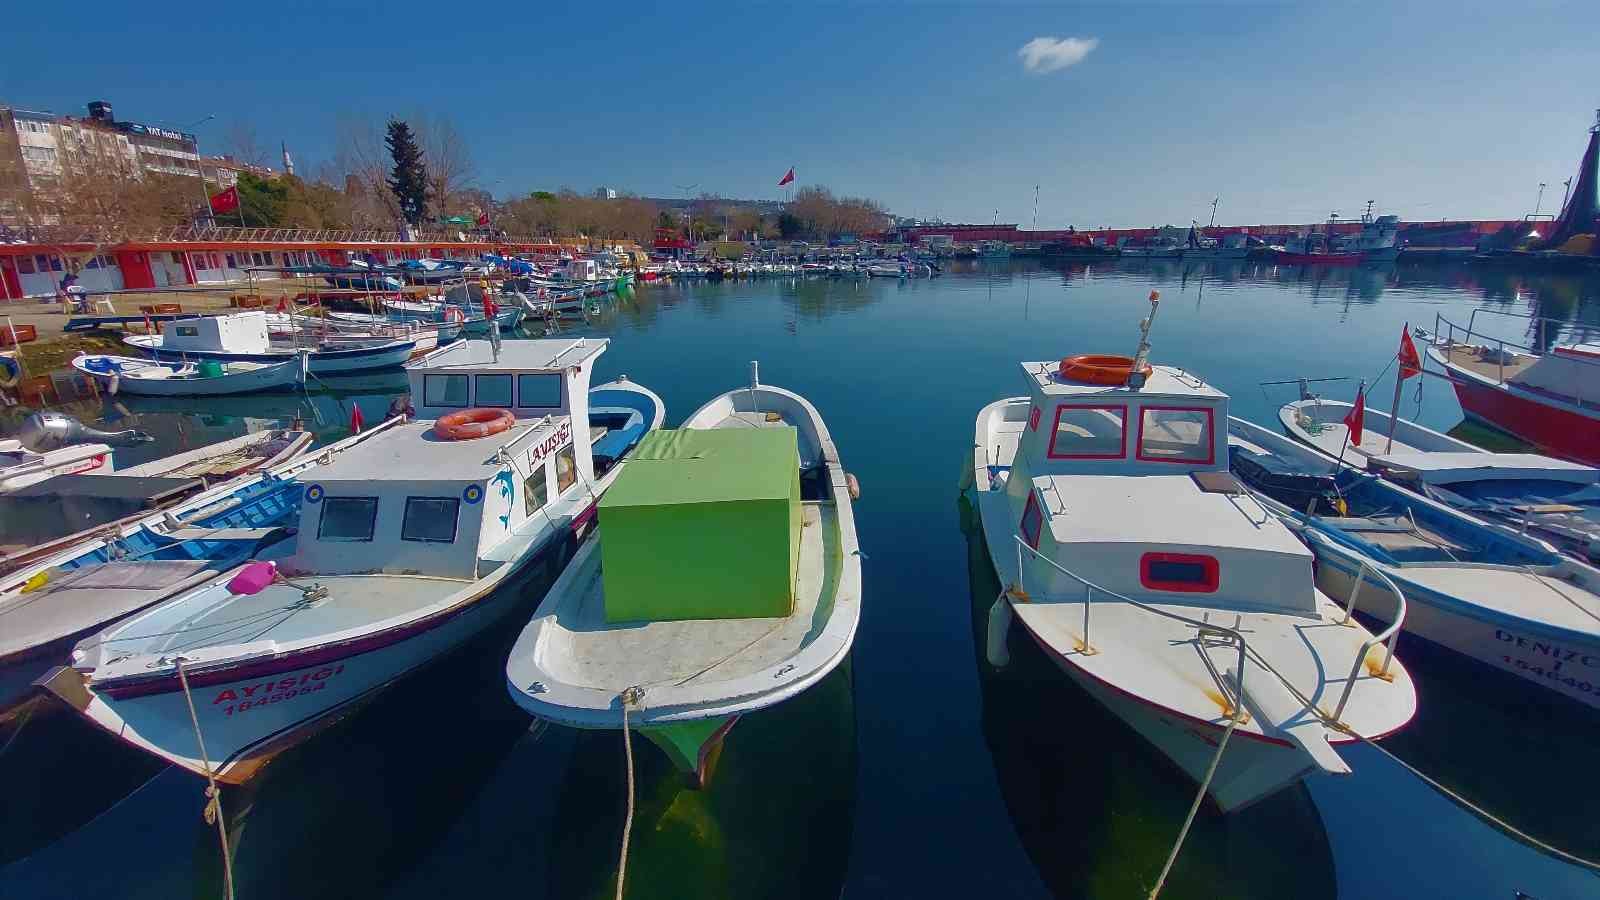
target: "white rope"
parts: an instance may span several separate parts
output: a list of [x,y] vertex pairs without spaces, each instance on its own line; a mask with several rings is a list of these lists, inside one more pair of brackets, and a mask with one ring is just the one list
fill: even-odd
[[[1201,783],[1181,829],[1154,886],[1148,894],[1149,900],[1154,900],[1158,897],[1186,839],[1217,769],[1221,758],[1230,737],[1241,718],[1240,704],[1235,702],[1230,713],[1230,718],[1206,773]],[[1239,673],[1242,680],[1243,672]]]
[[636,686],[624,690],[620,696],[622,709],[627,781],[627,807],[619,857],[619,864],[617,877],[616,900],[622,900],[624,895],[626,866],[628,857],[632,825],[635,812],[635,770],[631,744],[631,730],[629,720],[629,708],[640,700],[641,690]]
[[226,900],[232,900],[235,896],[231,863],[231,854],[228,842],[225,819],[221,803],[221,794],[209,762],[184,666],[184,660],[180,657],[175,660],[176,669],[185,696],[200,753],[204,776],[208,783],[205,793],[208,799],[203,814],[208,824],[216,823],[222,852],[225,896]]

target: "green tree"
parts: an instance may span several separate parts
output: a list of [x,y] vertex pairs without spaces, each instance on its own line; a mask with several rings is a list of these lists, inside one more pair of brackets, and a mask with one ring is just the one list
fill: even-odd
[[397,119],[388,121],[385,142],[394,164],[387,184],[397,200],[403,217],[412,225],[420,224],[428,218],[428,173],[421,149],[411,128],[406,122]]
[[[240,172],[236,186],[238,193],[243,223],[250,227],[272,227],[285,225],[285,211],[289,202],[289,186],[284,179],[264,179],[248,172]],[[233,214],[222,214],[218,216],[220,222],[226,223]]]

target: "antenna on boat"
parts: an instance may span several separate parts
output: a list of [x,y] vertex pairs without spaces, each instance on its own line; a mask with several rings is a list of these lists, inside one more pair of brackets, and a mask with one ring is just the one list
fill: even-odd
[[1147,365],[1148,355],[1151,348],[1148,338],[1159,307],[1160,295],[1159,290],[1152,290],[1149,295],[1150,313],[1140,322],[1141,338],[1129,372],[1127,386],[1135,390],[1143,388],[1146,378],[1144,371]]
[[749,362],[750,380],[750,386],[751,406],[752,412],[758,411],[757,398],[757,391],[760,385],[759,376],[759,363],[756,359]]

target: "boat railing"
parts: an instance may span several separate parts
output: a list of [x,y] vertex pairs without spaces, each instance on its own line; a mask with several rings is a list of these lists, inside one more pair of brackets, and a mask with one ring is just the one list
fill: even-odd
[[[1017,590],[1026,595],[1025,578],[1024,551],[1047,564],[1055,570],[1083,586],[1085,590],[1084,604],[1082,652],[1086,655],[1096,654],[1090,642],[1090,622],[1094,596],[1096,591],[1158,616],[1170,619],[1197,628],[1200,637],[1212,636],[1230,639],[1237,647],[1236,683],[1231,687],[1235,694],[1228,717],[1234,718],[1242,711],[1247,643],[1239,630],[1177,614],[1133,599],[1123,594],[1098,585],[1067,569],[1029,545],[1020,535],[1012,535],[1017,547]],[[1283,677],[1263,661],[1258,659],[1259,663],[1282,681]],[[1224,677],[1219,677],[1218,682],[1226,694],[1229,688]]]
[[[1474,309],[1465,326],[1455,324],[1440,313],[1436,313],[1435,327],[1429,339],[1447,353],[1456,344],[1492,347],[1496,350],[1495,361],[1498,367],[1497,379],[1500,384],[1506,384],[1505,368],[1509,349],[1533,357],[1546,355],[1547,337],[1553,339],[1567,323],[1554,319],[1498,310]],[[1533,323],[1533,340],[1531,345],[1496,337],[1476,330],[1476,314],[1482,312],[1528,320]],[[1595,380],[1600,381],[1600,362],[1578,356],[1564,357],[1572,362],[1597,368]],[[1589,402],[1583,395],[1586,379],[1577,379],[1578,401]]]
[[[1338,702],[1332,714],[1333,721],[1339,721],[1353,689],[1360,671],[1372,647],[1383,644],[1385,648],[1384,662],[1374,676],[1388,680],[1392,679],[1390,672],[1396,643],[1407,613],[1407,604],[1403,593],[1391,578],[1366,560],[1358,557],[1357,573],[1344,609],[1341,625],[1350,624],[1360,591],[1369,573],[1389,590],[1396,602],[1394,615],[1388,627],[1368,637],[1361,645]],[[1328,540],[1319,532],[1309,528],[1304,532],[1308,539],[1315,542]]]

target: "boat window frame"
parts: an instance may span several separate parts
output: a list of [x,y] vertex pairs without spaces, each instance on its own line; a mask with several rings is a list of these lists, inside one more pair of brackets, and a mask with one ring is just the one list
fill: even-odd
[[[471,388],[470,377],[464,373],[425,373],[423,377],[423,406],[437,408],[455,408],[464,409],[469,408],[471,397]],[[435,402],[430,387],[436,379],[452,379],[455,378],[462,379],[467,388],[460,403],[442,402]]]
[[[547,506],[550,501],[550,488],[551,480],[547,464],[541,461],[525,479],[523,484],[525,518],[532,518]],[[536,505],[532,502],[536,492],[540,498]],[[536,491],[534,487],[535,479],[542,490]]]
[[[317,537],[318,542],[339,543],[371,543],[375,540],[376,524],[380,502],[380,498],[376,496],[324,496],[320,503],[321,507],[318,518]],[[370,502],[370,516],[368,520],[368,531],[366,538],[348,537],[324,537],[324,526],[327,513],[333,504],[351,501]]]
[[[565,380],[561,374],[545,372],[523,372],[517,374],[515,380],[515,398],[516,408],[523,409],[562,409],[565,392]],[[531,404],[524,401],[524,379],[530,377],[544,379],[554,379],[557,386],[554,404]]]
[[[515,399],[516,376],[512,373],[475,373],[472,378],[472,393],[473,407],[512,409]],[[479,394],[479,385],[483,379],[507,379],[507,388],[505,395],[506,399],[504,403],[495,403],[484,401]]]
[[[556,494],[560,497],[579,482],[579,476],[576,464],[575,443],[569,443],[553,454],[555,470]],[[563,457],[569,461],[571,479],[567,484],[562,484],[561,461]]]
[[[1103,404],[1058,403],[1053,422],[1046,457],[1051,460],[1114,460],[1126,458],[1128,429],[1129,404]],[[1090,410],[1099,409],[1121,411],[1121,435],[1119,452],[1112,454],[1087,454],[1057,453],[1055,449],[1062,415],[1067,409],[1082,410]]]
[[[1141,586],[1146,589],[1182,593],[1215,593],[1220,585],[1220,564],[1216,557],[1205,554],[1158,552],[1145,552],[1139,558],[1139,577]],[[1152,565],[1160,563],[1191,565],[1196,564],[1201,565],[1203,581],[1176,581],[1158,578],[1151,573]]]
[[[1215,464],[1216,452],[1215,414],[1211,406],[1202,406],[1140,405],[1139,410],[1139,425],[1135,446],[1135,459],[1141,462],[1153,462],[1197,466],[1206,466]],[[1174,412],[1203,412],[1206,416],[1205,441],[1206,455],[1205,459],[1177,458],[1144,455],[1143,442],[1145,422],[1145,413],[1152,410]]]
[[[401,541],[406,542],[437,544],[454,544],[459,531],[461,497],[427,496],[406,496],[401,525]],[[455,514],[450,518],[451,531],[448,539],[418,537],[407,536],[407,527],[410,521],[413,501],[422,501],[450,503]]]
[[1041,408],[1036,404],[1031,406],[1028,423],[1028,430],[1035,433],[1042,417]]
[[[1030,548],[1037,550],[1044,529],[1045,521],[1044,509],[1038,500],[1038,492],[1030,489],[1019,524],[1019,532]],[[1030,536],[1028,532],[1028,524],[1031,513],[1035,520],[1034,533]]]

